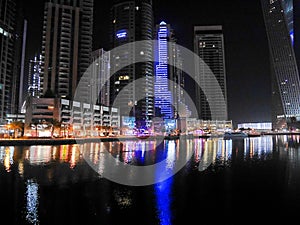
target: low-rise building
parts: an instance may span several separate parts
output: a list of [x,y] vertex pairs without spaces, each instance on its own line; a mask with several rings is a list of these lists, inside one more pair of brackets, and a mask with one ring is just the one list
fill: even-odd
[[[93,105],[86,103],[58,98],[30,98],[27,102],[26,109],[25,132],[25,136],[32,136],[36,137],[47,136],[60,136],[64,137],[71,136],[81,137],[90,136],[99,136],[110,132],[111,129],[117,134],[120,126],[120,118],[118,109],[105,106]],[[59,130],[54,128],[58,126]]]

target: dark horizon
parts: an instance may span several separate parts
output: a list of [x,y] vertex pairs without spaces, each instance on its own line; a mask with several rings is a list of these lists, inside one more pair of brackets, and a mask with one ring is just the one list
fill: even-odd
[[[243,122],[271,122],[271,84],[270,80],[268,44],[266,34],[261,8],[259,0],[249,2],[245,5],[243,0],[234,0],[229,4],[221,0],[199,1],[196,3],[190,0],[184,1],[184,8],[181,1],[177,0],[173,1],[168,0],[161,2],[154,0],[153,5],[155,24],[157,24],[163,20],[169,24],[175,31],[177,43],[193,51],[193,27],[197,25],[222,25],[224,34],[225,46],[227,85],[229,119],[234,121],[234,125]],[[41,46],[44,1],[29,0],[25,7],[25,15],[28,21],[27,62],[40,52]],[[109,30],[111,1],[94,1],[94,23],[93,50],[102,48],[108,51],[110,47],[109,40]]]

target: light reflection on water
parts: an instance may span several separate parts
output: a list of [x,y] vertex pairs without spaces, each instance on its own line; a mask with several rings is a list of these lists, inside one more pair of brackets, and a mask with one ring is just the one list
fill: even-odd
[[[158,183],[154,185],[154,190],[156,199],[156,203],[157,213],[160,224],[161,225],[171,225],[172,223],[172,214],[171,207],[173,198],[172,197],[172,191],[173,177],[172,177],[162,182]],[[176,147],[180,147],[176,145],[176,141],[168,141],[170,142],[166,142],[166,149],[167,153],[166,162],[166,169],[172,171],[174,164],[176,160]],[[156,171],[156,175],[159,181],[160,171]],[[177,142],[178,145],[180,143],[178,142]]]
[[[299,186],[300,174],[300,136],[265,136],[254,138],[248,138],[232,140],[214,139],[198,139],[181,141],[166,141],[156,149],[156,141],[140,141],[89,143],[80,145],[64,145],[60,146],[0,147],[0,178],[6,174],[17,174],[25,185],[24,196],[26,200],[24,206],[25,220],[30,224],[40,224],[40,218],[42,195],[48,194],[40,191],[40,187],[55,185],[64,185],[69,186],[89,180],[101,180],[105,170],[107,169],[108,153],[114,157],[116,165],[123,163],[135,165],[149,165],[165,160],[165,169],[172,171],[180,155],[180,151],[194,151],[193,157],[187,164],[197,165],[191,169],[199,174],[208,169],[216,167],[224,168],[229,167],[236,162],[261,162],[274,159],[283,161],[286,165],[287,171],[287,188],[293,190]],[[153,185],[153,199],[155,203],[153,207],[156,213],[157,224],[163,225],[172,224],[175,217],[173,210],[174,198],[180,198],[180,196],[174,196],[174,185],[176,185],[176,177],[171,177],[166,181]],[[114,189],[111,194],[120,209],[129,209],[135,206],[135,194],[133,190]],[[98,175],[91,169],[85,161],[81,154],[88,149],[88,159],[96,166]],[[155,176],[159,181],[160,171],[155,171]]]
[[26,208],[26,220],[31,224],[37,225],[39,224],[38,213],[38,209],[39,201],[38,203],[39,198],[38,193],[38,185],[35,181],[31,179],[26,181],[26,201],[27,199]]

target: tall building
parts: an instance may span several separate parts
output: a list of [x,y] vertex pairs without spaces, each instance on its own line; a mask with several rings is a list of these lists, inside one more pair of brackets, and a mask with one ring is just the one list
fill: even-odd
[[17,113],[20,111],[23,86],[24,65],[27,23],[22,14],[22,1],[16,0],[8,0],[6,1],[1,1],[0,10],[0,81],[0,123],[4,123],[8,113]]
[[161,115],[166,119],[170,119],[174,118],[173,101],[173,92],[171,92],[169,82],[170,77],[169,62],[169,50],[168,41],[170,37],[170,26],[165,23],[166,22],[161,22],[157,27],[156,33],[157,35],[158,45],[155,50],[155,77],[154,90],[155,104],[155,108],[159,109]]
[[36,98],[40,97],[41,93],[41,83],[40,79],[41,75],[42,57],[41,54],[39,57],[35,56],[35,57],[32,61],[31,59],[29,64],[28,89],[28,95]]
[[[110,84],[109,80],[110,70],[110,53],[103,50],[104,49],[100,49],[93,52],[92,55],[93,66],[92,67],[92,76],[90,80],[91,81],[91,85],[95,85],[92,88],[92,97],[91,101],[94,105],[97,101],[100,105],[109,106],[110,102]],[[97,99],[93,98],[97,97]]]
[[[62,97],[73,98],[79,81],[91,63],[93,16],[93,0],[75,0],[71,1],[57,0],[49,0],[45,4],[44,17],[42,51],[42,65],[41,88],[44,96],[54,95],[57,97]],[[88,99],[88,90],[82,90],[81,93],[82,100]],[[82,85],[86,87],[88,85]]]
[[269,45],[271,70],[272,90],[272,117],[273,129],[279,129],[286,128],[300,120],[300,85],[299,74],[295,55],[291,39],[291,31],[293,26],[291,26],[293,20],[287,3],[286,1],[278,0],[261,0],[262,7]]
[[[184,104],[185,102],[183,90],[184,86],[184,76],[183,71],[179,68],[182,68],[183,61],[180,54],[180,50],[177,46],[176,42],[175,33],[168,23],[162,22],[156,26],[156,39],[158,44],[155,49],[155,69],[154,90],[155,104],[156,114],[158,113],[166,119],[172,119],[178,116],[186,117],[188,113],[188,107]],[[171,81],[173,83],[168,83]]]
[[[226,76],[225,63],[224,40],[222,26],[194,26],[194,50],[197,55],[203,60],[205,64],[201,63],[196,63],[196,76],[197,82],[201,84],[205,89],[211,98],[210,100],[204,93],[203,90],[196,86],[196,104],[198,112],[198,116],[203,120],[227,120],[228,115],[227,106],[227,97]],[[215,85],[210,78],[212,72],[217,81],[219,85]],[[219,96],[217,93],[216,88],[221,88],[223,96]],[[211,109],[213,103],[216,110],[212,115]],[[222,104],[225,98],[226,105]]]
[[[122,48],[117,55],[111,55],[111,69],[117,71],[114,75],[111,81],[111,104],[119,108],[121,116],[132,116],[136,117],[137,127],[149,126],[154,113],[153,86],[153,50],[151,45],[149,46],[145,46],[145,50],[140,52],[136,52],[134,47]],[[153,40],[153,21],[152,0],[130,0],[128,1],[116,1],[111,10],[111,39],[112,49],[131,42],[146,40]],[[148,81],[143,83],[143,85],[134,85],[130,90],[126,88],[126,92],[119,95],[123,88],[139,78],[144,78]],[[133,64],[135,58],[140,56],[141,54],[148,62],[139,63]],[[128,62],[130,65],[123,68],[119,66]],[[141,99],[140,100],[141,93],[145,93],[146,97]]]

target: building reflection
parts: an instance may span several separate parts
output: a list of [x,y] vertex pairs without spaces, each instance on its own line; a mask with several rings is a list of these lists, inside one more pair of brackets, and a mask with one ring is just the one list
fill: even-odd
[[265,159],[266,156],[273,151],[273,143],[272,136],[262,136],[264,137],[256,138],[251,138],[245,139],[244,146],[244,160],[256,158],[254,159]]
[[[171,207],[173,200],[172,194],[173,180],[173,176],[168,179],[162,182],[154,184],[154,190],[155,194],[156,202],[157,215],[160,223],[160,225],[171,225],[172,223],[172,212]],[[171,171],[172,171],[175,165],[176,159],[176,150],[178,153],[179,149],[175,141],[169,141],[165,143],[166,145],[167,154],[166,161],[166,165],[165,169]],[[156,180],[160,180],[160,175],[165,172],[163,171],[157,171],[155,172],[156,176]]]
[[194,142],[194,146],[195,152],[194,157],[194,161],[199,164],[198,168],[201,172],[205,170],[211,165],[217,164],[220,165],[227,165],[234,160],[244,159],[245,160],[254,158],[257,159],[265,159],[273,150],[273,143],[272,136],[263,136],[265,137],[253,138],[246,138],[234,140],[230,139],[229,140],[219,139],[196,139]]
[[4,165],[5,169],[7,172],[11,172],[11,166],[12,166],[14,162],[13,158],[14,154],[14,147],[7,147],[1,146],[0,149],[0,162]]
[[38,212],[39,200],[38,190],[39,188],[38,184],[32,179],[26,181],[26,219],[30,224],[37,225],[39,224]]
[[291,192],[292,192],[300,188],[300,172],[299,174],[300,168],[300,135],[285,135],[283,136],[278,136],[274,137],[274,141],[278,143],[278,145],[274,146],[274,151],[277,152],[280,161],[285,163],[283,165],[285,173],[282,175],[282,179],[284,179],[286,184],[286,189]]

